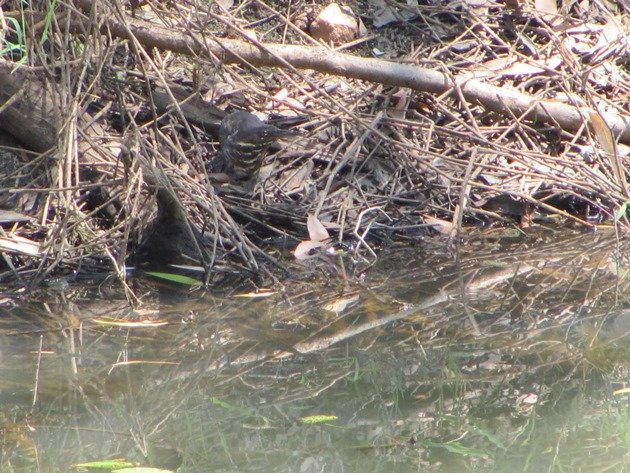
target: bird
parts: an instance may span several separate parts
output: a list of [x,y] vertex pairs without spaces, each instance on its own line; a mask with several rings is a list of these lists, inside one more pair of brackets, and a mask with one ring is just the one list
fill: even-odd
[[208,171],[214,173],[225,173],[232,181],[252,181],[256,179],[265,156],[265,152],[281,137],[294,134],[293,131],[280,129],[273,125],[266,124],[255,115],[245,111],[234,111],[226,116],[221,122],[218,135],[220,148],[218,153],[210,164]]
[[157,215],[144,229],[140,243],[131,259],[134,264],[145,269],[156,269],[175,264],[184,265],[203,265],[210,259],[206,248],[208,243],[201,232],[189,218],[185,207],[171,188],[164,184],[163,177],[158,176],[155,180],[157,209]]

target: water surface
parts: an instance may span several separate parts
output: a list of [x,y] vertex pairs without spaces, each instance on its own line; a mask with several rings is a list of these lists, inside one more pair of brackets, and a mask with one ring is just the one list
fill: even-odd
[[441,242],[385,251],[373,267],[356,272],[334,259],[312,277],[286,280],[266,298],[237,297],[246,290],[241,287],[223,291],[157,290],[155,284],[138,280],[133,284],[145,303],[133,309],[116,283],[70,286],[29,296],[6,295],[0,327],[0,428],[2,432],[0,471],[68,471],[74,464],[119,457],[137,464],[189,472],[298,472],[621,471],[630,461],[630,411],[627,394],[616,393],[629,383],[630,321],[624,247],[611,235],[537,230],[528,235],[480,234],[456,251]]

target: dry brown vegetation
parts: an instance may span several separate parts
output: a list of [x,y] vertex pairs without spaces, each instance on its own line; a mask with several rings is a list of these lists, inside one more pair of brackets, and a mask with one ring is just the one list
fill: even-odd
[[[254,274],[264,284],[293,267],[292,256],[270,248],[280,236],[290,247],[307,238],[306,215],[315,214],[345,243],[365,237],[352,256],[365,266],[373,260],[372,248],[385,241],[416,241],[436,228],[459,238],[464,223],[513,222],[522,226],[555,215],[587,227],[611,221],[629,198],[624,159],[630,148],[628,23],[622,2],[565,3],[555,13],[541,12],[528,3],[475,5],[462,2],[413,4],[375,1],[349,3],[367,27],[367,35],[337,49],[315,42],[305,29],[320,5],[303,2],[144,2],[140,5],[76,0],[24,12],[16,1],[3,4],[4,56],[0,63],[0,126],[36,153],[21,151],[3,158],[2,185],[4,203],[33,218],[3,236],[4,246],[16,253],[5,259],[5,279],[28,277],[37,282],[57,270],[114,267],[118,275],[155,210],[152,199],[156,184],[168,187],[186,207],[191,224],[202,230],[208,243],[207,280],[215,282],[234,271]],[[207,180],[204,163],[216,153],[215,131],[223,110],[237,108],[263,112],[302,133],[267,160],[263,178],[254,195],[237,194]],[[25,237],[36,244],[27,247],[12,235]]]

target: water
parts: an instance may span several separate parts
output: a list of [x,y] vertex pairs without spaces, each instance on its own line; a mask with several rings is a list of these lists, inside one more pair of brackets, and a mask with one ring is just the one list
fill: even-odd
[[236,298],[237,289],[221,294],[183,291],[143,292],[145,303],[134,311],[116,284],[77,285],[27,298],[8,297],[3,307],[0,328],[0,426],[2,430],[0,471],[67,471],[75,464],[112,458],[186,472],[300,472],[621,471],[630,461],[630,411],[627,394],[614,394],[629,382],[630,328],[623,250],[611,235],[540,232],[509,239],[490,234],[476,236],[456,254],[439,242],[385,252],[360,281],[333,277],[286,281],[269,298]]

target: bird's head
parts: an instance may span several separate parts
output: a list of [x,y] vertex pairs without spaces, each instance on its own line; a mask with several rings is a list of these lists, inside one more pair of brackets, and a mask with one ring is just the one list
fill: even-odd
[[249,129],[239,141],[246,141],[251,144],[256,144],[265,146],[269,146],[282,137],[288,136],[294,133],[290,131],[280,129],[272,125],[268,125],[264,124],[255,128]]

